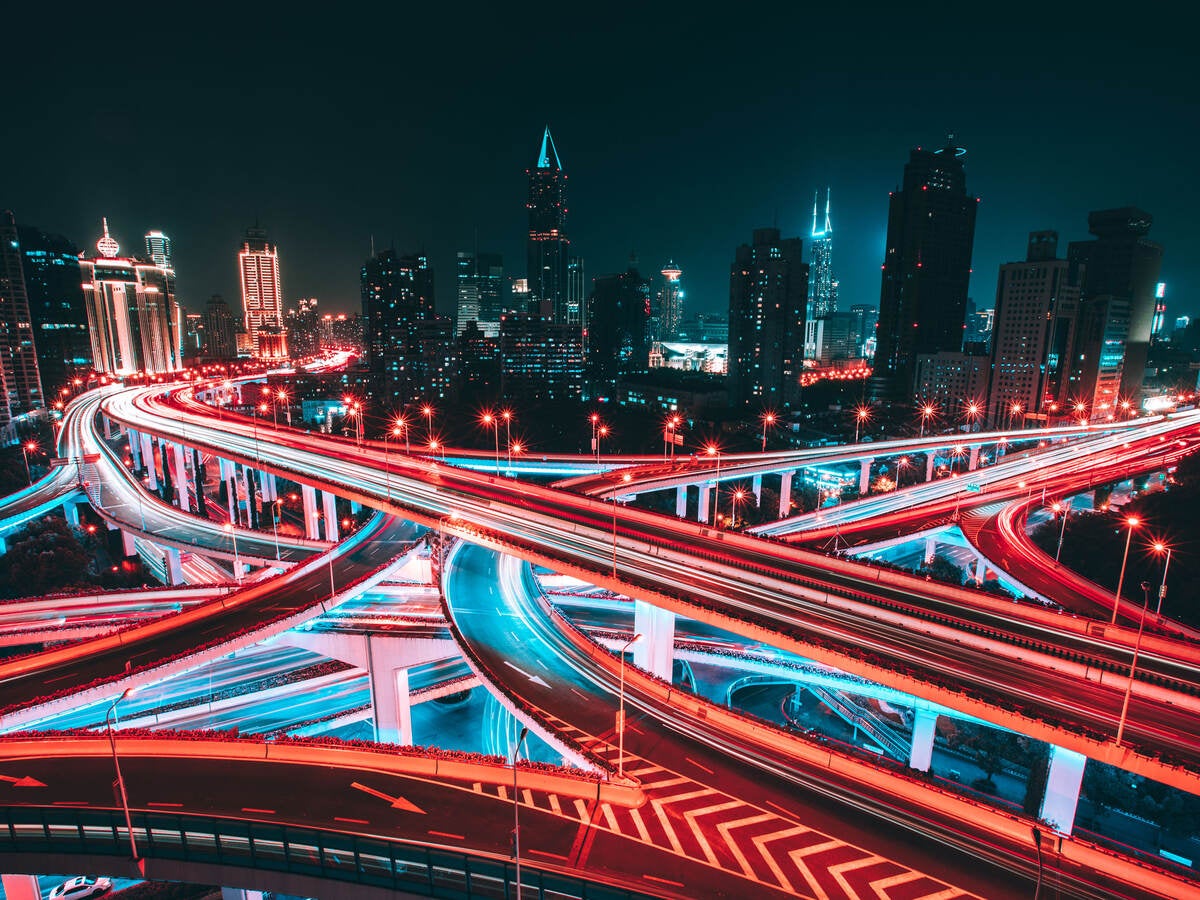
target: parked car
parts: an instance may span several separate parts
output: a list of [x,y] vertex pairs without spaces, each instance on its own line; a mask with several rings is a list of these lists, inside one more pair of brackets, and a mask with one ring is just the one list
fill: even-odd
[[103,877],[79,876],[65,882],[52,890],[49,896],[50,900],[80,900],[84,898],[97,897],[108,893],[112,887],[112,883],[110,879]]

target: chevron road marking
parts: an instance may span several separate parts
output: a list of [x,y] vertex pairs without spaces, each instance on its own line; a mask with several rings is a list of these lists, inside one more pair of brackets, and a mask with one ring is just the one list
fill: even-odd
[[815,897],[819,900],[829,900],[829,896],[822,887],[814,874],[803,860],[805,856],[824,852],[830,850],[847,846],[839,841],[831,839],[824,842],[802,849],[790,851],[788,855],[800,873],[805,879],[814,892]]
[[741,849],[732,838],[731,833],[734,829],[771,820],[776,818],[773,814],[767,813],[757,815],[729,822],[717,823],[717,830],[747,877],[756,877],[754,872]]
[[844,874],[858,869],[889,862],[883,858],[876,855],[870,855],[834,865],[827,870],[829,874],[845,892],[847,896],[853,897],[857,896],[857,892],[851,887]]
[[649,802],[651,807],[655,812],[660,823],[671,845],[673,850],[677,855],[686,856],[673,828],[666,815],[665,811],[661,802],[652,798]]
[[697,820],[702,816],[712,813],[721,812],[736,808],[745,808],[744,802],[736,800],[729,801],[700,809],[684,812],[683,817],[689,824],[709,863],[715,866],[719,865],[716,855],[712,850]]
[[794,889],[790,882],[773,856],[767,850],[765,845],[769,842],[795,836],[801,834],[809,833],[810,829],[800,826],[796,826],[769,834],[753,837],[752,842],[782,887],[789,893],[795,893]]
[[887,891],[894,887],[898,887],[905,884],[918,880],[926,876],[919,872],[909,870],[897,874],[879,881],[873,883],[873,888],[883,897],[888,897]]
[[644,843],[649,844],[653,843],[650,837],[649,833],[638,809],[632,807],[628,812],[637,830],[640,840]]

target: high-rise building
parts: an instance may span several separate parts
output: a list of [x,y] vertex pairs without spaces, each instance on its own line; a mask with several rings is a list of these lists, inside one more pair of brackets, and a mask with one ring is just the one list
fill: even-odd
[[[1095,240],[1072,242],[1068,248],[1068,260],[1086,265],[1082,277],[1082,301],[1093,308],[1088,313],[1096,327],[1109,336],[1120,330],[1119,320],[1128,319],[1119,386],[1111,398],[1102,392],[1094,398],[1098,407],[1126,400],[1136,402],[1141,390],[1156,305],[1156,292],[1162,261],[1163,248],[1146,237],[1154,219],[1149,213],[1133,207],[1092,211],[1088,217],[1089,230]],[[1102,326],[1098,319],[1102,306],[1111,311],[1116,321]],[[1113,298],[1113,302],[1093,302],[1106,297]]]
[[803,262],[801,238],[783,238],[777,228],[754,229],[751,244],[738,246],[731,269],[729,313],[729,399],[732,406],[774,410],[790,409],[798,402],[805,336],[805,318],[808,295],[809,266]]
[[77,372],[91,367],[91,346],[88,334],[79,267],[79,251],[75,244],[60,235],[46,233],[35,227],[18,225],[17,230],[25,285],[32,322],[39,372],[44,394],[49,401],[55,398]]
[[858,355],[864,359],[870,360],[874,357],[876,342],[876,327],[878,319],[877,307],[867,304],[855,304],[850,307],[850,312],[855,317],[860,347]]
[[216,360],[229,360],[237,358],[236,322],[232,311],[228,304],[220,294],[213,294],[206,303],[205,316],[205,340],[204,353],[206,357]]
[[593,396],[610,394],[619,375],[647,370],[649,363],[650,341],[648,331],[650,312],[650,284],[632,263],[626,272],[596,278],[588,303],[587,318],[589,322],[587,368]]
[[98,257],[80,260],[80,271],[95,371],[125,375],[137,373],[164,374],[181,369],[182,317],[175,299],[173,270],[119,255],[119,244],[111,237],[104,219],[104,234],[97,243]]
[[918,355],[915,365],[914,393],[922,404],[932,404],[947,420],[960,421],[968,405],[982,406],[988,386],[989,357],[982,345],[969,345],[963,349]]
[[147,258],[156,266],[166,269],[173,269],[170,238],[161,231],[157,230],[152,230],[145,235],[145,241]]
[[838,311],[838,292],[839,284],[834,275],[832,263],[832,231],[830,211],[831,197],[831,189],[827,187],[827,192],[823,224],[818,227],[818,194],[814,194],[813,220],[810,249],[809,307],[808,318],[819,318]]
[[1044,416],[1050,403],[1065,403],[1080,296],[1077,273],[1067,260],[1056,258],[1058,235],[1052,231],[1030,232],[1025,261],[1004,264],[1000,267],[992,332],[991,367],[987,392],[987,421],[998,426],[1022,421],[1028,416]]
[[293,358],[300,359],[314,356],[318,353],[321,345],[320,320],[318,298],[301,298],[294,309],[288,309],[286,316],[288,346]]
[[567,270],[567,322],[576,324],[581,332],[586,334],[587,324],[587,306],[586,301],[587,289],[584,260],[576,255],[569,258]]
[[4,384],[11,413],[16,414],[45,406],[34,336],[33,321],[25,281],[21,249],[14,214],[7,210],[0,221],[0,310],[0,366],[4,373]]
[[652,341],[657,342],[674,338],[683,319],[682,308],[684,295],[681,283],[682,270],[670,260],[661,271],[663,282],[655,296],[652,308],[650,325]]
[[1166,283],[1160,282],[1156,285],[1155,296],[1155,305],[1154,316],[1151,331],[1151,343],[1169,339],[1169,335],[1165,329],[1167,315],[1166,292]]
[[891,194],[871,393],[880,399],[909,400],[913,398],[916,356],[961,350],[978,199],[967,194],[964,165],[965,150],[954,147],[952,134],[944,148],[934,151],[913,149],[904,170],[903,187]]
[[499,343],[501,379],[501,396],[510,401],[525,403],[548,400],[579,399],[582,393],[583,371],[581,337],[578,327],[545,317],[522,314],[507,314],[502,319]]
[[[257,358],[265,358],[264,353],[269,351],[274,359],[280,348],[280,341],[274,337],[282,334],[284,322],[283,303],[277,247],[269,243],[265,229],[255,226],[247,230],[238,258],[245,326]],[[266,328],[273,338],[265,342],[260,339],[260,331]]]
[[367,260],[362,267],[360,281],[363,315],[366,322],[366,339],[368,359],[372,372],[381,377],[382,397],[394,407],[420,400],[424,377],[419,374],[424,368],[423,332],[422,323],[435,319],[434,273],[424,255],[399,256],[390,248]]
[[568,271],[570,243],[566,231],[566,176],[547,125],[544,133],[537,164],[534,168],[526,170],[528,178],[528,211],[527,278],[532,301],[540,315],[548,315],[561,322],[578,325],[578,310],[573,320],[568,305]]
[[501,254],[458,251],[456,263],[457,310],[457,330],[460,334],[472,320],[476,322],[487,337],[498,337],[500,319],[504,311],[504,287],[503,260]]

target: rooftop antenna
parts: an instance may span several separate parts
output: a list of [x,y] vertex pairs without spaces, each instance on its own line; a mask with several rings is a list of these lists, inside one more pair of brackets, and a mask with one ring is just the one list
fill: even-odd
[[377,255],[376,254],[374,237],[373,232],[370,236],[370,257],[373,258]]

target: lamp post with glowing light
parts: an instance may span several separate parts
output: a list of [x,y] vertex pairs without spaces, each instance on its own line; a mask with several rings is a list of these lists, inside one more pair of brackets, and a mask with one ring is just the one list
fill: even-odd
[[1013,427],[1013,421],[1015,417],[1021,414],[1023,408],[1021,403],[1017,402],[1012,402],[1009,407],[1009,420],[1008,427],[1010,431]]
[[664,458],[668,458],[668,448],[669,450],[669,459],[673,460],[674,456],[677,430],[682,422],[681,416],[673,415],[667,418],[664,428]]
[[[234,555],[234,566],[235,580],[239,585],[242,581],[242,567],[238,550],[236,531],[232,523],[225,523],[222,530],[231,535],[232,539]],[[277,559],[278,557],[278,549],[277,551]]]
[[1115,738],[1115,742],[1119,747],[1122,742],[1137,664],[1147,615],[1150,584],[1142,581],[1141,586],[1143,593],[1144,601],[1139,622],[1139,627],[1130,666],[1130,670]]
[[1062,519],[1055,557],[1055,565],[1059,565],[1065,534],[1065,529],[1070,510],[1070,504],[1055,502],[1052,506],[1052,510],[1056,516],[1061,510],[1062,514]]
[[746,493],[742,488],[732,491],[730,499],[731,503],[729,525],[730,530],[735,526],[737,507],[745,497]]
[[600,462],[601,446],[601,442],[609,433],[609,429],[607,425],[602,424],[597,428],[595,441],[596,455],[596,461]]
[[506,408],[501,411],[500,415],[505,424],[506,432],[506,441],[507,467],[511,470],[512,460],[512,451],[511,424],[513,417],[513,412]]
[[774,426],[777,421],[777,415],[773,412],[763,412],[761,417],[762,425],[762,430],[761,451],[765,453],[766,447],[767,429]]
[[432,430],[432,423],[435,410],[433,406],[429,404],[424,404],[421,408],[421,414],[426,418],[427,426],[427,437],[431,442],[434,437]]
[[131,849],[132,859],[141,874],[145,872],[144,860],[139,857],[135,836],[132,827],[130,810],[125,781],[121,770],[115,741],[114,722],[117,705],[129,697],[133,691],[131,687],[125,689],[120,696],[113,700],[106,714],[105,724],[111,752],[117,784]]
[[490,427],[494,431],[495,445],[495,470],[497,475],[500,475],[498,432],[499,420],[494,414],[489,411],[483,413],[480,417],[480,422],[486,427]]
[[1172,548],[1162,541],[1155,541],[1152,545],[1152,549],[1157,553],[1161,554],[1165,553],[1165,558],[1164,565],[1158,592],[1158,598],[1156,610],[1156,616],[1160,616],[1163,604],[1167,591],[1167,576],[1172,553]]
[[21,446],[23,458],[27,476],[28,483],[32,486],[32,479],[28,456],[28,452],[32,452],[38,450],[38,444],[32,440],[23,442]]
[[869,420],[871,412],[869,408],[865,406],[858,406],[855,411],[855,422],[856,426],[855,435],[855,443],[858,443],[860,439],[861,427]]
[[1139,517],[1131,516],[1125,519],[1128,531],[1118,583],[1114,597],[1114,605],[1112,618],[1110,624],[1115,624],[1117,619],[1121,595],[1126,569],[1132,535],[1133,531],[1140,523]]
[[720,465],[721,460],[720,453],[720,447],[714,443],[709,443],[705,449],[705,454],[711,457],[715,455],[716,461],[716,478],[714,484],[713,513],[713,525],[715,528],[717,513],[717,509],[719,505]]
[[982,406],[978,401],[971,400],[964,404],[964,417],[967,423],[969,432],[978,430],[978,424],[982,415]]
[[[612,578],[617,579],[617,515],[619,495],[614,491],[613,498],[613,520],[612,543]],[[623,483],[627,484],[632,481],[632,476],[629,472],[624,472],[621,479]]]
[[637,633],[623,645],[619,655],[620,662],[619,667],[619,704],[616,721],[616,728],[618,735],[618,778],[624,779],[624,753],[623,753],[625,726],[625,654],[630,646],[640,641],[643,637],[642,633]]
[[928,424],[929,420],[936,415],[937,408],[933,404],[925,403],[920,408],[920,415],[921,421],[919,437],[923,437]]
[[513,841],[515,872],[515,890],[514,895],[517,900],[521,900],[522,893],[521,879],[519,810],[520,806],[517,785],[517,764],[521,747],[527,736],[528,729],[526,725],[522,729],[514,746],[512,763],[513,769],[513,788],[514,818]]
[[289,396],[286,390],[280,389],[277,393],[276,397],[278,401],[283,403],[285,407],[286,421],[288,427],[291,427],[292,423],[291,409],[289,400]]

